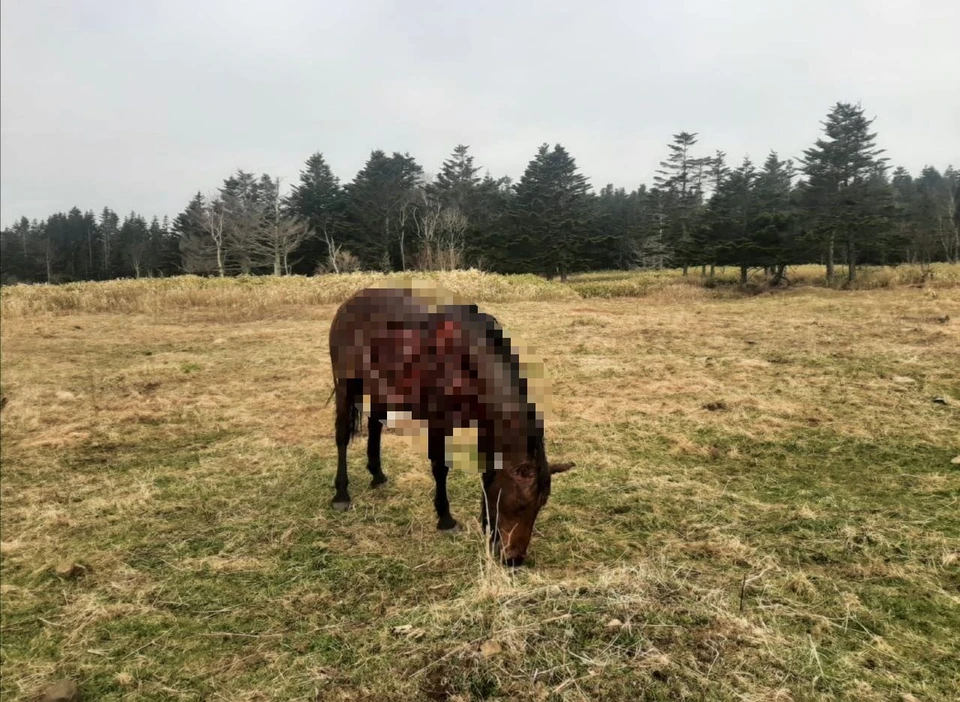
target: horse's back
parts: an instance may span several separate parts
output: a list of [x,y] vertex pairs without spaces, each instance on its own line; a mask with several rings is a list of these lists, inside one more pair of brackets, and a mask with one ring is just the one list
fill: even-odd
[[365,357],[373,346],[389,345],[391,330],[415,327],[428,313],[426,306],[422,304],[407,290],[400,288],[367,288],[359,291],[343,303],[337,311],[331,324],[329,339],[330,356],[336,378],[362,377],[367,371]]

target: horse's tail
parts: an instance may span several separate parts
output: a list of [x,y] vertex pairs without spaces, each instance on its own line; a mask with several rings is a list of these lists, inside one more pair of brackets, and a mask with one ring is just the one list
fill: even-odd
[[330,401],[336,395],[339,383],[344,381],[346,393],[347,415],[344,419],[341,419],[339,401],[337,407],[337,422],[346,420],[348,427],[348,432],[350,437],[356,436],[362,428],[362,412],[358,401],[361,397],[359,381],[350,380],[340,381],[334,377],[334,387],[324,406],[328,406]]
[[357,435],[360,431],[362,426],[362,413],[360,407],[355,403],[351,403],[350,408],[350,415],[349,422],[350,436],[353,437]]

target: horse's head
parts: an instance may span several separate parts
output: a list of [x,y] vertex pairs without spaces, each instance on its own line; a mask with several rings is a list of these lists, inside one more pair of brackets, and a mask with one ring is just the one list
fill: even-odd
[[489,525],[492,543],[503,561],[510,566],[518,566],[523,563],[532,536],[534,524],[539,512],[547,500],[550,490],[550,479],[553,474],[564,472],[574,467],[574,463],[552,464],[543,476],[531,460],[525,459],[513,465],[507,463],[489,472],[484,481],[484,503],[483,507],[484,523]]

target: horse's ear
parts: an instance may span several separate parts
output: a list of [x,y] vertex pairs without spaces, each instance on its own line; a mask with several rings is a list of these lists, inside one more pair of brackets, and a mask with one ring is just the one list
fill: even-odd
[[566,462],[568,463],[550,464],[550,473],[555,474],[565,472],[575,467],[576,464],[572,462]]

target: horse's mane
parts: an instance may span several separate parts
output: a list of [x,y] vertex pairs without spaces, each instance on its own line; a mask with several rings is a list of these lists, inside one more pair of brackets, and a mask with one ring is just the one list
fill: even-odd
[[[505,334],[497,319],[490,314],[479,311],[475,304],[447,306],[443,308],[444,313],[453,316],[475,335],[486,340],[493,349],[496,357],[505,371],[505,377],[517,391],[527,420],[527,453],[537,472],[537,481],[542,499],[546,499],[550,490],[550,474],[545,452],[543,421],[535,403],[530,400],[527,381],[521,369],[520,357],[516,352],[510,339]],[[488,458],[488,474],[492,469],[492,454]]]

